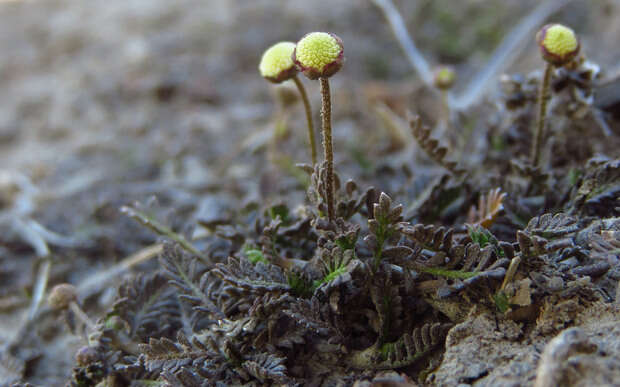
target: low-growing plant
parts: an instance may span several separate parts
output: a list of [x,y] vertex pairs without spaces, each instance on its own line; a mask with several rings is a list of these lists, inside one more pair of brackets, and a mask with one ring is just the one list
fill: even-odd
[[[258,206],[250,210],[237,209],[229,222],[215,226],[207,248],[201,250],[163,224],[133,208],[125,209],[133,218],[167,238],[157,272],[129,279],[120,288],[114,306],[90,329],[89,346],[79,354],[72,385],[108,383],[188,386],[225,385],[328,385],[368,377],[381,370],[398,369],[411,375],[429,376],[424,368],[432,358],[441,355],[448,330],[464,321],[474,306],[491,311],[501,318],[534,322],[547,297],[569,298],[577,295],[587,302],[600,301],[597,291],[611,292],[613,285],[603,279],[610,267],[605,259],[619,250],[617,236],[602,232],[620,229],[619,219],[605,215],[578,217],[579,213],[595,214],[608,206],[612,182],[620,176],[618,161],[604,160],[591,164],[578,191],[564,185],[566,195],[531,196],[533,181],[522,182],[526,167],[513,169],[509,160],[500,161],[494,169],[452,161],[453,150],[434,139],[420,117],[410,117],[411,132],[422,149],[445,170],[440,176],[423,176],[423,189],[408,186],[396,194],[414,204],[402,206],[389,194],[371,187],[361,191],[353,180],[343,182],[334,170],[331,125],[331,100],[328,78],[340,69],[343,59],[343,43],[335,34],[308,33],[294,47],[287,43],[285,49],[306,77],[320,80],[323,100],[322,127],[325,162],[300,167],[309,175],[308,202]],[[261,73],[277,80],[295,73],[284,57],[285,66],[269,73],[261,64]],[[544,126],[545,109],[541,107],[537,127]],[[480,157],[492,165],[492,148]],[[539,39],[547,50],[557,49],[543,38]],[[546,34],[565,33],[551,28],[544,29]],[[555,203],[551,213],[544,201]]]

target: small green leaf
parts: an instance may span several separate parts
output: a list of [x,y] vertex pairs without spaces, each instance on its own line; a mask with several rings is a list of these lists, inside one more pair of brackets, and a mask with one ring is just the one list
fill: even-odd
[[340,275],[345,273],[346,271],[346,266],[339,266],[335,268],[334,269],[334,270],[330,272],[324,277],[320,280],[318,280],[314,281],[313,285],[315,288],[323,284],[323,283],[327,283],[333,280],[339,276]]
[[252,247],[248,246],[244,246],[243,251],[249,261],[253,264],[255,264],[260,261],[266,264],[268,263],[267,259],[264,257],[262,251]]
[[485,228],[480,226],[474,227],[468,226],[468,233],[473,242],[479,244],[481,248],[483,248],[490,244],[493,246],[496,252],[499,257],[505,257],[505,253],[501,247],[499,247],[499,242],[495,236],[491,232]]
[[268,215],[273,219],[275,219],[279,216],[283,223],[285,224],[289,223],[289,210],[287,206],[283,204],[278,204],[280,205],[275,205],[269,208],[268,211]]
[[493,294],[493,299],[498,309],[501,313],[505,313],[509,308],[509,302],[508,298],[504,292],[503,291],[499,291],[499,292],[494,295]]
[[492,236],[485,228],[481,227],[468,227],[468,233],[473,242],[479,244],[480,247],[483,248],[489,244],[491,236]]
[[577,184],[582,175],[582,173],[580,170],[576,168],[572,168],[569,172],[567,177],[571,186],[573,186]]
[[394,351],[395,347],[394,343],[389,342],[385,342],[379,349],[379,353],[380,353],[383,360],[384,360],[388,359],[389,354]]
[[313,292],[316,288],[313,283],[312,285],[302,277],[295,273],[290,273],[287,279],[288,284],[290,287],[293,294],[299,297],[308,298],[312,295]]

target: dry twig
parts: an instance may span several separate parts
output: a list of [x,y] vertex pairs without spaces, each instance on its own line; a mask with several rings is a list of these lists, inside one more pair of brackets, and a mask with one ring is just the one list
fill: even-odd
[[[491,81],[514,61],[525,45],[525,41],[540,24],[550,15],[570,3],[573,0],[549,0],[541,3],[528,15],[522,19],[520,23],[515,26],[499,45],[486,65],[472,77],[470,82],[459,95],[448,95],[448,102],[451,109],[464,110],[478,101],[481,95],[486,89]],[[425,84],[431,88],[433,80],[431,68],[409,35],[402,17],[391,0],[371,0],[380,9],[391,26],[395,36],[413,67]]]

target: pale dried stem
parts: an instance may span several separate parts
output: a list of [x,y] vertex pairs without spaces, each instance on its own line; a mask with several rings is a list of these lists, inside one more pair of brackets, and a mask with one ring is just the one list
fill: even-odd
[[[574,0],[551,0],[542,2],[517,24],[506,36],[483,68],[475,74],[462,92],[455,96],[449,95],[449,102],[452,109],[463,111],[473,104],[479,101],[482,94],[500,72],[509,67],[526,45],[524,43],[536,28],[550,15],[568,4]],[[391,27],[397,40],[401,46],[412,66],[426,85],[432,88],[433,75],[428,63],[411,38],[401,15],[391,0],[371,0],[375,5],[380,8]]]
[[504,290],[509,283],[513,280],[519,265],[521,261],[521,257],[514,257],[511,261],[507,271],[505,275],[504,280],[500,288],[500,290]]
[[401,46],[411,64],[423,81],[428,86],[432,86],[433,82],[433,75],[430,66],[413,41],[410,37],[405,24],[399,12],[391,0],[372,0],[376,6],[380,8],[391,27],[397,40]]
[[69,305],[70,310],[75,314],[78,319],[79,320],[86,326],[89,332],[90,332],[94,331],[95,327],[94,323],[92,322],[88,316],[76,302],[71,302]]
[[97,272],[81,281],[77,288],[79,293],[85,298],[105,287],[114,280],[119,278],[124,272],[132,267],[149,260],[155,257],[163,251],[163,244],[157,243],[146,247],[127,257],[123,260],[115,265],[101,272]]

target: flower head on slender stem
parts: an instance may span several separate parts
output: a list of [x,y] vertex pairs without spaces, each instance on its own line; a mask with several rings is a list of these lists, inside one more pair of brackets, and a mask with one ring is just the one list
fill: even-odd
[[94,330],[94,325],[86,314],[79,305],[78,302],[77,289],[73,285],[64,283],[66,284],[59,284],[52,288],[48,297],[48,304],[55,310],[69,310],[86,326],[91,330]]
[[48,302],[50,306],[54,309],[59,310],[63,310],[68,308],[70,304],[77,301],[77,291],[74,285],[63,283],[56,286],[52,288],[48,297]]
[[304,36],[297,44],[292,56],[293,60],[305,76],[312,80],[320,79],[322,99],[322,128],[326,175],[325,193],[327,202],[329,221],[333,221],[335,217],[334,202],[334,183],[331,117],[331,96],[328,78],[340,70],[344,61],[343,41],[335,34],[323,32],[312,32]]
[[297,69],[292,59],[292,54],[295,48],[295,44],[292,42],[279,42],[268,48],[263,54],[259,66],[259,73],[266,79],[275,83],[279,83],[292,78],[297,75]]
[[329,77],[339,71],[343,64],[344,60],[344,56],[342,40],[334,34],[323,32],[313,32],[306,35],[297,43],[292,58],[302,73],[312,80]]
[[434,73],[434,78],[433,80],[434,86],[441,90],[445,90],[449,89],[454,85],[456,78],[456,74],[453,68],[449,66],[440,66]]
[[259,66],[259,71],[264,78],[274,83],[280,83],[289,79],[293,80],[301,96],[305,108],[308,128],[308,133],[311,150],[312,165],[316,164],[317,155],[311,109],[307,94],[303,85],[297,76],[298,70],[293,60],[293,56],[295,48],[295,43],[291,42],[279,42],[267,49],[262,56]]
[[536,39],[544,59],[548,62],[556,66],[561,66],[567,63],[578,55],[580,48],[580,43],[574,31],[568,27],[560,24],[547,24],[536,34]]
[[442,131],[448,128],[450,123],[450,108],[448,92],[453,87],[456,80],[456,72],[451,66],[443,65],[436,69],[433,74],[433,83],[436,88],[439,89],[441,96],[441,103],[442,107],[438,127]]
[[538,100],[539,108],[536,126],[532,146],[531,161],[534,167],[538,166],[540,162],[540,157],[546,122],[547,107],[550,96],[549,90],[552,71],[553,66],[563,66],[568,64],[578,55],[580,48],[580,44],[578,39],[573,30],[560,24],[547,24],[536,34],[536,40],[540,48],[542,57],[547,63],[545,67],[542,83],[540,88]]

